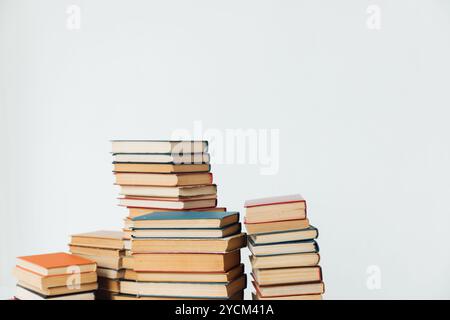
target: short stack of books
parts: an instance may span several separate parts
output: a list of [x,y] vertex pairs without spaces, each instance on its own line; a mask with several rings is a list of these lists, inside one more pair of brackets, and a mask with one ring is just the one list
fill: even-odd
[[145,299],[242,299],[246,283],[243,264],[240,259],[240,249],[246,245],[246,237],[241,231],[238,212],[156,212],[133,218],[131,226],[132,231],[131,252],[133,259],[133,269],[125,272],[125,280],[121,282],[121,295],[117,299],[131,299],[131,297]]
[[66,253],[53,253],[19,257],[18,256],[14,272],[17,282],[15,298],[21,300],[94,300],[94,292],[97,288],[97,282],[96,263],[90,260]]
[[246,212],[245,223],[248,235],[249,248],[252,254],[250,258],[252,266],[255,291],[252,297],[257,300],[268,300],[281,299],[286,300],[321,299],[324,292],[321,267],[318,265],[320,260],[318,244],[315,240],[318,235],[317,229],[309,224],[306,213],[306,201],[299,195],[286,196],[251,200],[245,203]]
[[[115,183],[120,186],[119,205],[127,208],[128,214],[125,219],[124,230],[126,237],[123,264],[125,269],[124,280],[121,284],[121,294],[114,296],[115,299],[140,299],[215,298],[240,298],[243,268],[240,264],[240,247],[245,246],[246,236],[240,234],[240,225],[237,221],[229,225],[209,226],[211,221],[221,221],[220,214],[224,215],[223,220],[228,222],[226,208],[217,208],[217,189],[210,171],[208,148],[208,141],[114,140],[112,144]],[[163,219],[178,216],[186,218],[164,221]],[[200,261],[213,262],[213,266]],[[235,218],[240,216],[227,213]],[[200,222],[196,217],[203,217]],[[230,292],[237,293],[230,296]]]
[[125,255],[124,240],[124,233],[120,231],[102,231],[97,231],[72,235],[69,247],[72,254],[97,262],[98,288],[96,295],[96,299],[101,300],[111,300],[113,295],[120,292],[120,279],[124,276],[123,259]]

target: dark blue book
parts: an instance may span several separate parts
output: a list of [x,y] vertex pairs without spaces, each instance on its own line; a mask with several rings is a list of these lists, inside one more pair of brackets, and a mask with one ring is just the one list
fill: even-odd
[[131,220],[130,227],[134,229],[201,229],[205,228],[214,229],[224,228],[231,225],[239,222],[239,212],[204,212],[182,211],[177,211],[175,212],[155,212],[136,217]]
[[313,226],[309,226],[308,228],[302,229],[268,233],[251,235],[249,238],[254,244],[269,244],[287,242],[306,240],[312,240],[318,238],[318,229]]

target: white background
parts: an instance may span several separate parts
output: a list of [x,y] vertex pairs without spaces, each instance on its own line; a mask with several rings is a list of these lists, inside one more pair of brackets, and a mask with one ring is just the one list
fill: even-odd
[[[205,128],[223,129],[280,129],[280,169],[277,175],[263,176],[256,165],[214,165],[213,170],[219,189],[220,204],[232,210],[242,210],[244,200],[256,197],[301,192],[309,202],[311,222],[319,228],[323,270],[327,289],[326,298],[450,298],[450,201],[449,91],[450,65],[450,2],[442,0],[412,1],[122,1],[0,0],[0,225],[0,274],[1,298],[11,297],[15,285],[11,273],[15,256],[66,250],[70,233],[121,227],[126,210],[116,207],[116,193],[111,172],[110,138],[166,139],[178,128],[192,129],[194,121],[199,120]],[[81,7],[81,30],[66,29],[66,9],[71,3]],[[372,3],[381,8],[381,30],[368,30],[366,9]],[[368,290],[366,269],[373,264],[381,269],[381,290]]]

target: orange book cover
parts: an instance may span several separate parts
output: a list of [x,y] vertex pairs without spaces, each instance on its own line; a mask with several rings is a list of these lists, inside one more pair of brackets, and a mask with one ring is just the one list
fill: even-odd
[[66,267],[76,265],[83,265],[94,264],[95,262],[78,256],[62,252],[57,253],[43,254],[37,255],[17,257],[18,260],[22,260],[27,262],[41,267],[47,269]]

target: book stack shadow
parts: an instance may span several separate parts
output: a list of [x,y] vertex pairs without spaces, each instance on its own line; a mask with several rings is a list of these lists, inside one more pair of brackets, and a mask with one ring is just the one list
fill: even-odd
[[245,218],[245,224],[249,238],[248,244],[251,255],[252,274],[255,291],[252,295],[254,300],[320,300],[324,291],[324,285],[322,279],[322,271],[319,265],[320,258],[318,245],[315,239],[318,237],[318,230],[309,224],[306,213],[306,201],[299,195],[284,196],[251,200],[245,202],[246,213]]
[[124,273],[118,294],[112,296],[112,299],[122,300],[137,299],[241,299],[246,282],[243,266],[240,262],[240,249],[246,245],[246,237],[241,232],[238,212],[227,212],[225,208],[217,208],[217,189],[210,171],[208,145],[206,141],[139,141],[121,140],[113,142],[114,172],[115,182],[120,188],[119,205],[126,208],[128,212],[124,222],[125,244],[125,256],[123,260]]

